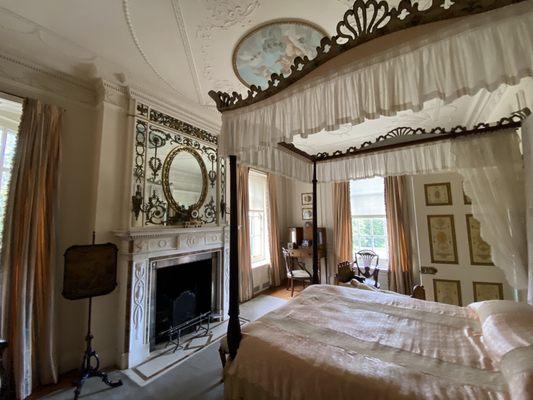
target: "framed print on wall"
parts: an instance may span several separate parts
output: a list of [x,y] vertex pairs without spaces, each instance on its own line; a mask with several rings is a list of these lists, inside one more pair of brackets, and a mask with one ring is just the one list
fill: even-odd
[[433,279],[434,295],[435,301],[439,302],[453,305],[462,306],[461,286],[459,280]]
[[302,208],[302,219],[305,221],[312,220],[313,218],[313,209],[311,208]]
[[452,264],[458,264],[457,246],[456,241],[454,219],[454,215],[428,215],[427,218],[429,239],[431,263]]
[[448,181],[444,183],[433,183],[424,185],[426,206],[435,206],[452,205],[451,185]]
[[474,302],[489,300],[503,300],[503,287],[502,283],[492,282],[477,282],[473,281]]
[[313,193],[302,193],[301,196],[301,205],[312,205],[313,201]]
[[473,265],[494,265],[492,261],[491,254],[491,250],[490,245],[483,240],[480,235],[480,224],[478,220],[474,218],[472,214],[467,214],[466,217],[467,228],[469,249],[470,255],[470,263]]

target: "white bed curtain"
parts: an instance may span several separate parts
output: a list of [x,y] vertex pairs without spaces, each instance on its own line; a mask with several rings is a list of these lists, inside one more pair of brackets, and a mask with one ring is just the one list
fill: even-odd
[[529,118],[522,127],[523,148],[525,173],[526,203],[527,216],[526,217],[528,241],[528,252],[529,256],[528,269],[528,288],[527,299],[529,304],[533,304],[533,136],[533,118]]
[[452,152],[455,158],[457,171],[463,178],[463,187],[465,192],[472,200],[472,212],[476,219],[480,222],[482,238],[491,245],[493,263],[504,271],[507,280],[511,286],[517,289],[527,289],[528,274],[527,269],[528,262],[526,228],[526,210],[524,172],[524,166],[520,151],[518,134],[501,133],[485,135],[482,139],[474,140],[458,139],[452,142]]
[[450,101],[466,94],[473,94],[482,88],[493,90],[503,83],[516,84],[524,76],[533,76],[533,1],[530,0],[489,12],[450,22],[402,45],[371,55],[356,52],[358,60],[342,67],[326,71],[318,77],[296,84],[277,95],[254,105],[223,113],[222,118],[221,142],[219,150],[222,155],[232,154],[240,156],[249,152],[274,146],[280,142],[292,142],[292,137],[297,134],[304,136],[324,130],[337,130],[341,124],[362,122],[366,118],[377,118],[383,115],[392,115],[404,109],[420,110],[424,102],[437,97]]

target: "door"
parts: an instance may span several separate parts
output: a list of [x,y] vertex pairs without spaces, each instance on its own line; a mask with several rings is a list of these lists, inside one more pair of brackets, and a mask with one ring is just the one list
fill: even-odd
[[453,173],[412,176],[412,184],[413,214],[416,221],[416,245],[421,281],[426,291],[426,299],[465,306],[475,301],[500,298],[513,299],[513,291],[505,280],[503,272],[492,264],[489,246],[479,236],[479,223],[472,215],[472,207],[468,198],[463,193],[461,175]]

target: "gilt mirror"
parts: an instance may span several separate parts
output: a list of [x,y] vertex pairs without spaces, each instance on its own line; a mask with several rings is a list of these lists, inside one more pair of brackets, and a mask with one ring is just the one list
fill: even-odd
[[178,219],[187,218],[195,218],[198,214],[198,210],[204,202],[207,194],[207,172],[206,167],[202,158],[194,149],[184,146],[179,146],[172,149],[168,154],[164,162],[162,172],[162,184],[165,197],[168,203]]

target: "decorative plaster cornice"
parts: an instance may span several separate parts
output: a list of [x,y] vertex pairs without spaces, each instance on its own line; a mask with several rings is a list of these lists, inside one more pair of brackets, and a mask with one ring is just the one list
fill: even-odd
[[88,82],[84,82],[70,75],[56,71],[38,64],[29,61],[21,57],[4,53],[0,53],[0,79],[7,83],[22,87],[26,89],[35,90],[47,93],[48,95],[65,99],[72,101],[84,106],[95,106],[97,99],[95,89]]
[[188,105],[176,100],[176,98],[169,95],[164,95],[160,93],[156,96],[146,89],[139,86],[124,86],[100,79],[96,85],[96,89],[98,96],[98,102],[105,102],[121,108],[127,111],[129,106],[129,101],[133,99],[143,103],[147,103],[172,116],[217,136],[220,130],[220,125],[213,122],[205,118],[198,110],[194,110]]
[[128,90],[130,97],[155,106],[162,111],[199,128],[203,129],[213,134],[218,135],[221,127],[220,122],[218,123],[205,118],[205,116],[201,114],[202,110],[196,110],[192,108],[190,104],[186,104],[175,97],[171,97],[170,95],[163,95],[162,93],[155,95],[143,88],[131,86],[129,86]]

